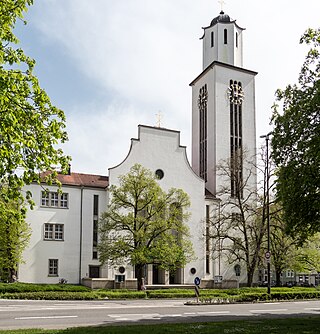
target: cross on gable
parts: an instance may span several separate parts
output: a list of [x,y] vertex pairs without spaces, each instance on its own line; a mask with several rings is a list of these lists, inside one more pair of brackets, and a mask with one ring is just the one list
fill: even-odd
[[159,111],[156,115],[157,119],[156,126],[160,128],[161,126],[161,121],[163,117],[161,111]]

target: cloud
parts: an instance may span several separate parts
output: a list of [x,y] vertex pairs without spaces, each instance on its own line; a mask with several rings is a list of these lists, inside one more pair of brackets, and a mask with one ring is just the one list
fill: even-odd
[[[199,40],[202,34],[202,27],[208,25],[221,9],[210,0],[163,0],[159,1],[145,0],[40,0],[29,11],[29,25],[46,52],[42,52],[38,44],[35,57],[38,65],[50,63],[52,57],[60,52],[61,59],[55,65],[60,73],[55,79],[52,74],[48,80],[57,80],[49,87],[55,97],[55,103],[65,109],[70,140],[66,147],[67,152],[73,156],[73,170],[106,174],[107,168],[122,161],[128,152],[131,137],[137,137],[137,124],[155,125],[157,111],[162,110],[164,127],[181,130],[181,144],[191,147],[191,88],[187,85],[202,71],[202,44]],[[267,131],[275,90],[295,81],[306,52],[298,46],[299,37],[308,26],[318,23],[319,0],[309,0],[293,5],[289,0],[264,2],[253,0],[244,2],[230,1],[224,9],[241,26],[246,28],[244,39],[244,59],[245,67],[259,72],[256,81],[257,130],[258,135]],[[81,87],[78,82],[74,82],[74,89],[65,94],[63,82],[68,80],[72,86],[72,81],[83,80]],[[73,75],[73,71],[78,71],[82,75]],[[48,76],[48,71],[38,72]],[[310,8],[305,16],[305,7]],[[87,88],[88,96],[84,96]]]

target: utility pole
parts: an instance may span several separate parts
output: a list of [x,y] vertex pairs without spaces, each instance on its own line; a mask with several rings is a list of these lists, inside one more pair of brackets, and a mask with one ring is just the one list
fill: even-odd
[[269,132],[268,134],[260,136],[260,138],[265,138],[266,144],[266,187],[265,191],[266,201],[266,205],[267,227],[267,250],[266,254],[267,266],[267,292],[270,296],[271,292],[271,263],[270,238],[270,212],[269,191],[269,181],[270,177],[269,172],[270,174],[269,167],[269,137],[272,133],[273,132]]

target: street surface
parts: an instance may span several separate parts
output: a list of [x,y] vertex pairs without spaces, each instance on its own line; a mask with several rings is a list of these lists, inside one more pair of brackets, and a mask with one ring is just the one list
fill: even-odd
[[109,300],[103,301],[40,301],[18,300],[0,300],[0,329],[43,328],[63,328],[80,326],[131,324],[196,322],[237,320],[249,317],[293,317],[311,315],[320,315],[320,301],[283,302],[275,303],[238,304],[218,305],[200,305],[188,306],[184,305],[185,300],[141,300],[113,301]]

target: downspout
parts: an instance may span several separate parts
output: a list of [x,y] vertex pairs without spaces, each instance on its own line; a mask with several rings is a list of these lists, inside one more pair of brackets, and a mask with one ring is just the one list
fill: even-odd
[[83,221],[83,191],[84,187],[82,186],[81,185],[81,190],[80,207],[80,240],[79,261],[79,284],[81,285],[82,282],[81,281],[82,263],[82,239]]

